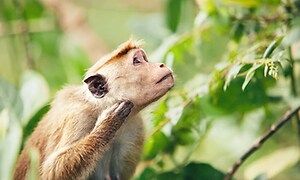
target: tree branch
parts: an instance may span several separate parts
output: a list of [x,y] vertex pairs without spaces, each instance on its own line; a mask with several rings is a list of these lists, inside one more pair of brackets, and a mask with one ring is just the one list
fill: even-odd
[[299,105],[296,109],[291,112],[289,111],[287,111],[283,117],[276,123],[272,125],[270,129],[262,136],[261,136],[255,144],[243,155],[242,155],[240,159],[236,161],[232,167],[228,172],[224,179],[225,180],[231,180],[233,176],[238,169],[245,161],[248,158],[257,150],[263,145],[266,140],[267,140],[276,132],[285,124],[295,115],[297,115],[299,110],[300,110],[300,106]]

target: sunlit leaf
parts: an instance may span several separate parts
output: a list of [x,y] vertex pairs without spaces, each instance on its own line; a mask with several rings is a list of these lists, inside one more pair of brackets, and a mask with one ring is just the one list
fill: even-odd
[[281,37],[278,37],[270,44],[269,45],[265,51],[263,55],[263,58],[269,58],[274,50],[279,46],[283,38],[283,36],[279,36]]
[[0,79],[0,110],[3,110],[1,109],[6,108],[15,115],[19,118],[23,117],[22,116],[23,110],[23,105],[19,95],[15,88],[10,84]]
[[201,11],[197,14],[197,15],[194,22],[195,26],[199,27],[204,24],[205,20],[207,20],[208,16],[207,13],[205,13]]
[[22,83],[20,91],[20,95],[23,101],[24,108],[22,124],[25,125],[28,123],[30,117],[35,113],[43,106],[48,102],[49,98],[49,90],[48,85],[46,81],[43,76],[42,77],[39,73],[32,71],[28,71],[26,72],[25,72],[22,79]]
[[236,77],[241,69],[244,65],[245,64],[237,63],[233,65],[229,70],[226,76],[226,82],[225,80],[224,90],[226,90],[226,88],[227,88],[229,84],[232,79],[236,78]]
[[260,5],[260,0],[247,0],[249,1],[241,0],[222,0],[223,2],[228,4],[231,5],[239,5],[249,8],[256,7]]
[[254,75],[255,74],[255,70],[259,68],[259,67],[263,65],[261,64],[256,64],[252,66],[248,71],[243,84],[242,86],[242,90],[245,90],[246,87]]
[[159,131],[157,131],[147,140],[144,146],[143,159],[148,160],[154,158],[157,154],[165,149],[168,145],[169,140],[163,132]]
[[266,62],[264,69],[264,77],[268,76],[267,75],[268,69],[268,64]]
[[199,8],[201,8],[201,10],[208,14],[213,14],[211,13],[215,12],[216,8],[215,4],[213,0],[197,0],[198,4],[199,4]]
[[200,110],[200,98],[196,97],[191,103],[184,107],[182,114],[179,119],[175,126],[174,125],[172,131],[172,135],[175,139],[175,142],[182,145],[185,145],[193,143],[197,138],[198,136],[199,124],[202,117],[202,114]]
[[185,108],[184,105],[181,105],[170,109],[169,110],[166,115],[170,120],[171,118],[171,123],[173,124],[177,124],[181,117],[184,109]]
[[13,172],[15,164],[16,163],[19,152],[21,146],[22,134],[22,129],[19,123],[19,122],[14,115],[10,113],[10,123],[9,127],[8,132],[4,140],[0,142],[0,179],[12,179]]

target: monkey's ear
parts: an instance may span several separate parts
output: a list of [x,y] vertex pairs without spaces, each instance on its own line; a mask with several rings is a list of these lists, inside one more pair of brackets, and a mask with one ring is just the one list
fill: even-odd
[[98,74],[91,76],[85,79],[84,81],[88,86],[89,91],[97,98],[101,98],[105,96],[108,92],[108,87],[107,82],[105,77],[99,74]]

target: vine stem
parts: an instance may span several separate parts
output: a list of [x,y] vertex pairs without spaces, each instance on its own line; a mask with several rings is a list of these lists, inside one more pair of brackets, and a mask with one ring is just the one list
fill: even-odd
[[266,140],[267,140],[276,132],[285,124],[295,115],[297,115],[300,109],[300,106],[297,107],[297,108],[290,112],[291,111],[287,111],[285,114],[279,121],[272,125],[270,129],[262,136],[257,140],[257,142],[252,145],[252,147],[237,160],[232,167],[228,172],[225,177],[224,180],[231,180],[234,175],[239,168],[245,161],[248,158],[257,150],[263,145]]

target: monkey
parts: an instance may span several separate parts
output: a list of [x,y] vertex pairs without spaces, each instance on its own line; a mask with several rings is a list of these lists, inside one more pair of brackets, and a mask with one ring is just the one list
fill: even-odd
[[21,152],[14,173],[14,180],[21,180],[26,179],[26,175],[30,167],[30,159],[28,154],[32,148],[37,149],[40,157],[38,177],[43,180],[57,179],[62,180],[84,179],[117,180],[127,180],[132,178],[141,155],[144,142],[144,126],[140,111],[166,94],[174,85],[174,80],[173,71],[168,67],[162,63],[150,63],[140,41],[136,40],[130,39],[109,54],[104,56],[88,69],[81,85],[70,85],[65,87],[59,91],[51,104],[51,108],[40,121],[26,142],[24,148]]

